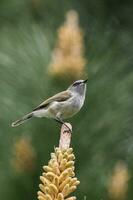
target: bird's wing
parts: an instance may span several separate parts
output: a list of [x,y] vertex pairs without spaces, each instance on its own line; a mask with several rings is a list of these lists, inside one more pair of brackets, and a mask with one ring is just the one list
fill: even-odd
[[71,96],[72,96],[70,91],[65,91],[58,93],[55,95],[49,98],[43,102],[32,111],[34,111],[38,110],[42,108],[44,108],[54,101],[60,102],[68,100]]

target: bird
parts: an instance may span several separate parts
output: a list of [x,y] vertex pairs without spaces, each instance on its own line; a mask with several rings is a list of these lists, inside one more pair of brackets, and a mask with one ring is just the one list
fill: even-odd
[[53,119],[58,122],[65,125],[65,124],[64,120],[69,118],[73,116],[80,111],[80,110],[84,103],[86,94],[86,84],[88,79],[84,80],[78,80],[76,81],[72,84],[64,91],[60,92],[49,98],[44,101],[38,106],[29,113],[25,115],[21,118],[11,124],[12,127],[15,127],[20,125],[26,122],[30,119],[34,117],[36,117],[40,118],[45,117],[51,119]]

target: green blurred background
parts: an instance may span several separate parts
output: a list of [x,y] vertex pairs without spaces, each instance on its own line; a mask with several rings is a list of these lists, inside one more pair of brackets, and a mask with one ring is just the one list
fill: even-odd
[[76,174],[81,183],[75,193],[78,199],[96,200],[115,199],[120,200],[124,199],[133,200],[133,127],[132,129],[133,120],[133,19],[132,15],[133,11],[133,2],[128,0],[127,1],[113,0],[89,0],[76,1],[26,0],[21,1],[15,0],[0,0],[0,109],[0,199],[5,200],[26,200],[37,199],[38,184],[40,183],[39,178],[42,172],[42,166],[48,162],[51,153],[58,144],[60,130],[58,125],[53,121],[46,119],[35,119],[17,128],[12,128],[10,123],[30,111],[44,99],[68,87],[77,77],[69,79],[67,75],[62,78],[48,74],[48,68],[52,58],[52,54],[57,42],[58,34],[57,30],[64,23],[66,14],[69,10],[73,9],[78,13],[79,19],[79,25],[84,33],[83,42],[85,52],[84,57],[86,61],[84,77],[88,77],[88,81],[87,94],[85,104],[81,111],[74,117],[70,121],[73,126],[72,146],[74,150],[76,158]]

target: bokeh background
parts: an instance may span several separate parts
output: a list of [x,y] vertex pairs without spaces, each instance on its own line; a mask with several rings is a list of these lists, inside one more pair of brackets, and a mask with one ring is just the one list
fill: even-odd
[[26,200],[37,199],[38,186],[40,182],[39,177],[42,172],[42,166],[48,162],[51,153],[58,144],[60,128],[54,121],[46,119],[34,119],[19,127],[15,128],[10,127],[12,122],[26,113],[30,111],[44,99],[68,87],[74,80],[88,78],[88,84],[85,104],[80,113],[70,120],[73,126],[72,146],[74,150],[76,158],[76,174],[81,183],[75,193],[77,199],[98,200],[112,199],[113,200],[133,200],[133,86],[133,19],[132,15],[133,11],[133,2],[129,0],[124,1],[114,0],[88,0],[77,1],[73,0],[69,1],[59,0],[54,1],[48,0],[25,0],[21,1],[15,0],[0,0],[0,113],[0,199],[7,200]]

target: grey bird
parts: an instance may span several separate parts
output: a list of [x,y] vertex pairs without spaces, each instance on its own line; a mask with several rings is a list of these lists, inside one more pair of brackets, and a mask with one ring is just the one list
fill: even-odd
[[66,124],[64,122],[64,120],[69,118],[76,114],[81,108],[83,106],[85,98],[86,92],[86,86],[87,80],[78,80],[68,87],[68,89],[53,96],[49,98],[43,102],[38,106],[31,112],[27,114],[20,119],[12,123],[12,127],[15,127],[22,124],[27,121],[33,117],[37,117],[41,118],[44,117],[53,119],[57,121],[62,124]]

